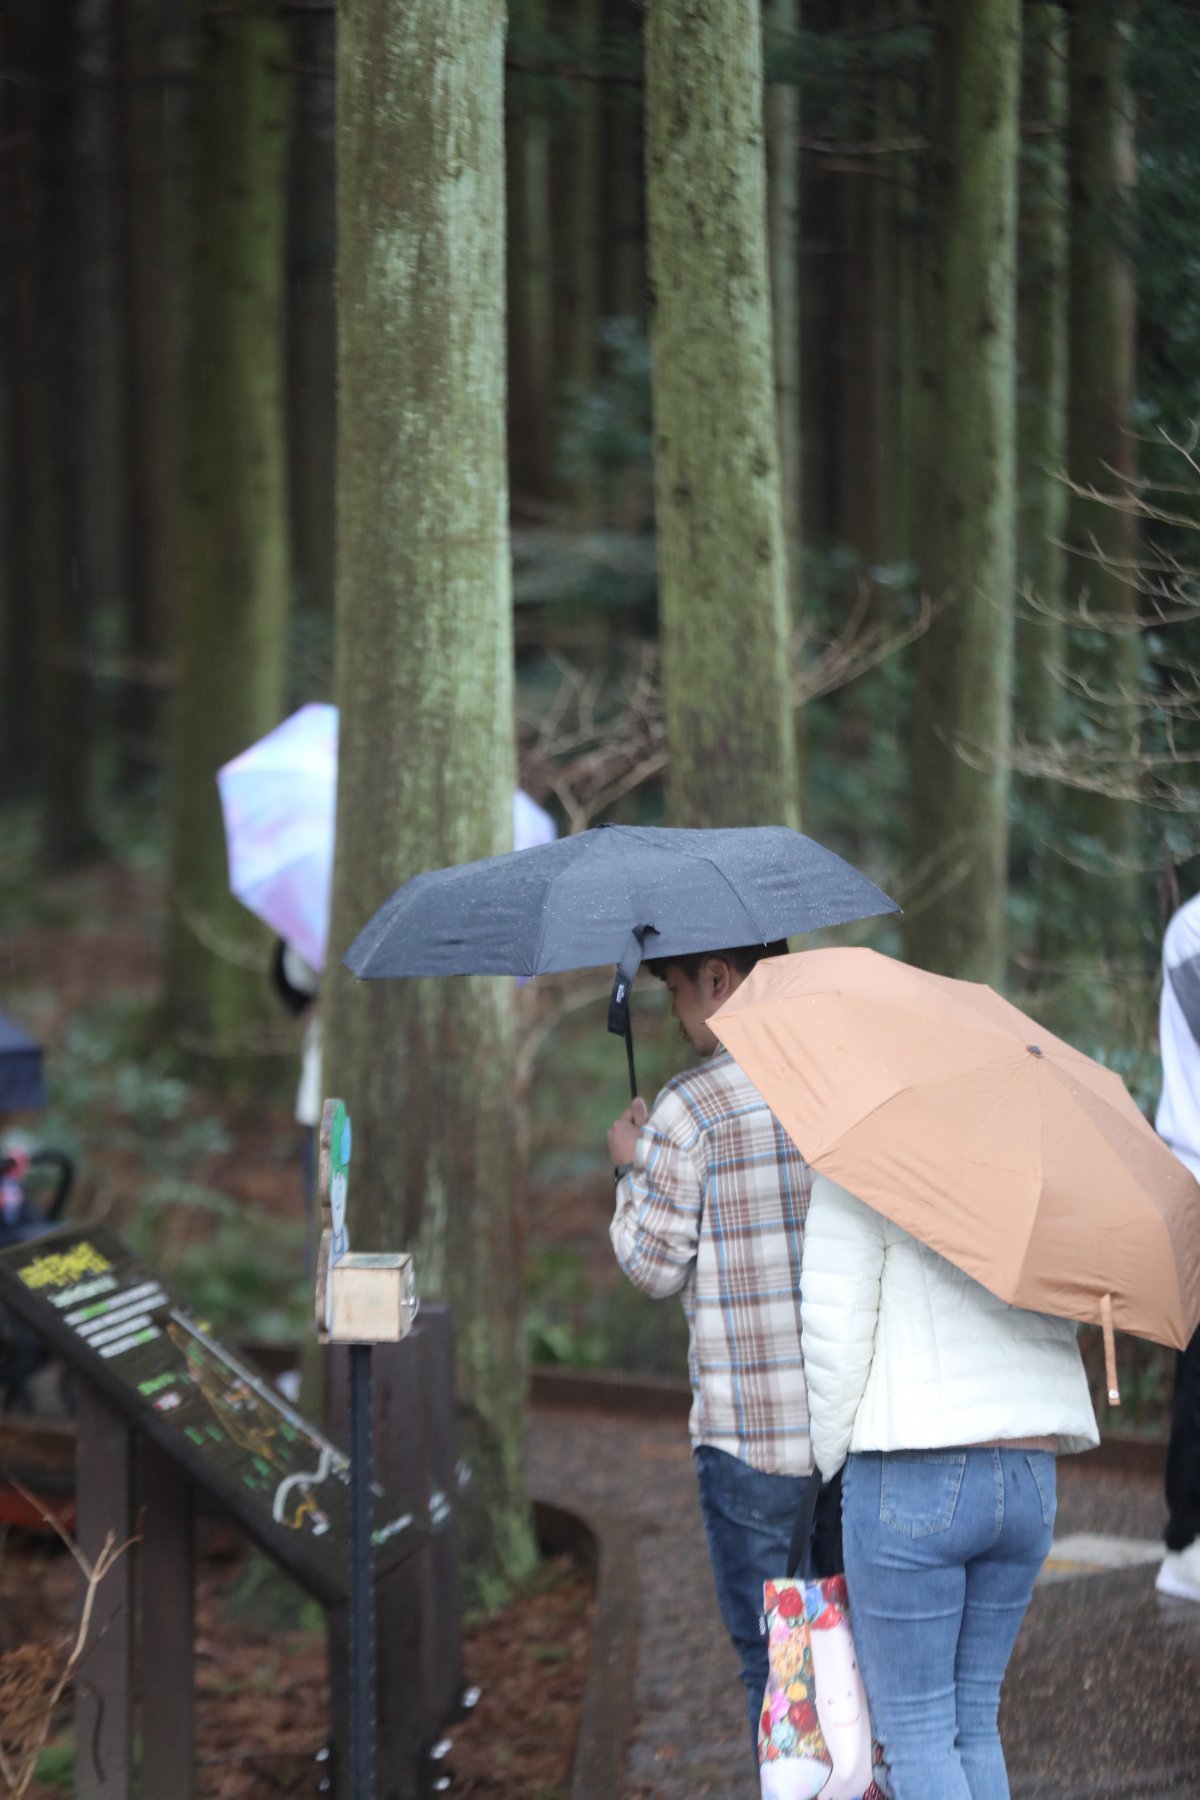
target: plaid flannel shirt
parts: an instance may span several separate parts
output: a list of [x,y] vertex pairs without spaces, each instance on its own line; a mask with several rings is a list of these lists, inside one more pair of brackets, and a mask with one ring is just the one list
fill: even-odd
[[693,1395],[690,1426],[692,1442],[722,1449],[763,1473],[803,1474],[812,1467],[800,1331],[800,1277],[804,1224],[813,1174],[752,1084],[727,1052],[719,1051],[708,1062],[669,1081],[638,1137],[633,1164],[618,1184],[610,1238],[620,1267],[633,1283],[654,1298],[679,1292],[689,1326],[689,1371]]

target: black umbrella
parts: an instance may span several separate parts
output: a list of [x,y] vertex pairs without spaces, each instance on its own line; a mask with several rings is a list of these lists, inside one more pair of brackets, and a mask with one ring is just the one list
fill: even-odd
[[607,1024],[626,1039],[631,1085],[636,1094],[628,1000],[629,987],[643,957],[673,956],[774,941],[799,933],[900,910],[889,897],[839,856],[795,831],[775,826],[705,830],[603,826],[552,843],[419,874],[400,887],[369,920],[342,959],[360,979],[473,974],[533,975],[617,963]]
[[40,1046],[2,1014],[0,1014],[0,1111],[20,1110],[44,1107],[46,1100],[42,1077],[42,1051]]

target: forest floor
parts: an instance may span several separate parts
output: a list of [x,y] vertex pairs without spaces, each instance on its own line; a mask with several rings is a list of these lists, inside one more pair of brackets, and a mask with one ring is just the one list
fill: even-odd
[[[267,1800],[324,1793],[328,1690],[325,1637],[313,1624],[262,1623],[262,1606],[249,1604],[247,1557],[227,1530],[212,1534],[197,1566],[196,1800]],[[464,1678],[481,1691],[473,1710],[447,1728],[444,1768],[459,1800],[566,1800],[585,1674],[591,1603],[589,1582],[568,1560],[545,1561],[524,1592],[491,1618],[467,1625],[464,1644]],[[72,1626],[78,1573],[70,1556],[53,1542],[12,1533],[0,1569],[0,1740],[11,1753],[17,1721],[44,1718],[46,1686],[58,1673]],[[39,1777],[28,1790],[28,1800],[60,1800],[72,1791],[73,1755],[69,1696],[57,1709]]]

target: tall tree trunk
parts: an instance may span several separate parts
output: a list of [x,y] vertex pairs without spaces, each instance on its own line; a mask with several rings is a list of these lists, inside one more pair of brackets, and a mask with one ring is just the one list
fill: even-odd
[[[602,125],[600,82],[584,77],[573,83],[574,110],[567,133],[555,195],[554,221],[557,300],[555,304],[555,383],[563,408],[577,408],[596,388],[600,366],[600,225]],[[569,0],[568,16],[576,54],[585,69],[593,65],[602,37],[603,0]],[[556,470],[558,495],[583,522],[596,513],[595,480],[560,466]]]
[[[895,185],[892,206],[894,241],[890,299],[883,302],[891,309],[894,369],[894,403],[891,473],[890,555],[903,564],[911,564],[914,554],[915,495],[920,403],[920,376],[924,353],[922,329],[921,274],[923,263],[922,173],[925,158],[910,149],[893,157]],[[900,139],[918,139],[925,127],[927,71],[923,68],[907,78],[898,75],[888,83],[887,125]],[[906,25],[916,20],[919,0],[900,0],[899,17]]]
[[[799,626],[801,612],[801,460],[802,426],[800,366],[801,323],[800,304],[799,89],[793,82],[768,84],[764,98],[768,223],[776,412],[791,625]],[[794,40],[800,25],[800,0],[766,0],[763,10],[764,35]]]
[[[605,92],[603,116],[603,144],[604,186],[602,213],[607,235],[602,271],[602,299],[606,316],[642,322],[645,315],[645,255],[642,98],[640,88],[630,84],[616,84]],[[641,13],[622,0],[607,0],[608,31],[637,42],[640,51]]]
[[[884,422],[887,410],[887,371],[879,365],[877,329],[877,295],[888,288],[885,271],[877,265],[878,159],[863,156],[835,176],[839,237],[836,256],[836,334],[834,342],[839,399],[836,416],[836,540],[852,554],[851,582],[855,587],[884,555],[885,475],[889,449]],[[857,75],[853,137],[868,142],[875,134],[878,117],[877,81],[872,71]],[[848,23],[861,31],[873,24],[873,0],[853,0]]]
[[[96,639],[114,642],[127,584],[125,505],[127,457],[124,416],[126,381],[119,298],[117,129],[115,96],[117,80],[115,16],[110,0],[84,0],[81,18],[81,95],[77,126],[81,221],[75,284],[79,292],[78,341],[74,357],[74,412],[78,419],[79,533],[78,579],[86,594],[85,606]],[[107,696],[93,709],[103,728],[95,734],[102,787],[111,784],[113,705]]]
[[332,619],[334,598],[336,443],[336,312],[334,291],[336,252],[334,139],[334,13],[300,11],[292,23],[293,76],[288,184],[287,265],[287,408],[290,538],[293,596],[295,608]]
[[1033,601],[1023,607],[1018,637],[1019,723],[1033,741],[1047,741],[1055,736],[1062,714],[1065,632],[1062,621],[1068,488],[1065,484],[1067,399],[1067,303],[1068,226],[1066,169],[1067,57],[1066,19],[1061,3],[1031,5],[1026,12],[1023,109],[1028,137],[1023,157],[1019,273],[1019,535],[1018,586],[1029,590]]
[[[507,271],[509,367],[509,449],[514,494],[518,503],[525,499],[548,501],[552,490],[554,427],[554,312],[552,292],[550,122],[546,110],[547,80],[516,74],[511,81],[511,97],[506,120],[509,235]],[[546,0],[525,0],[511,7],[512,25],[535,38],[546,31]]]
[[455,1311],[462,1449],[473,1473],[464,1501],[464,1538],[477,1596],[520,1576],[533,1557],[523,1467],[522,1237],[513,1117],[513,986],[499,979],[351,984],[335,959],[375,908],[412,873],[509,849],[515,772],[511,584],[505,439],[503,0],[347,0],[338,19],[339,303],[339,551],[336,686],[341,722],[337,846],[332,915],[326,1092],[344,1096],[357,1130],[350,1233],[364,1247],[412,1250],[421,1292],[448,1300]]
[[[1070,197],[1068,467],[1072,482],[1109,494],[1119,491],[1136,476],[1136,458],[1131,426],[1135,376],[1136,299],[1129,241],[1135,174],[1131,98],[1122,79],[1122,61],[1128,0],[1077,0],[1070,17],[1068,172]],[[1133,590],[1120,571],[1137,557],[1137,527],[1131,515],[1101,501],[1072,496],[1066,528],[1072,553],[1067,578],[1070,593],[1102,627],[1098,648],[1094,631],[1074,633],[1071,666],[1104,696],[1095,723],[1107,739],[1136,753],[1137,711],[1124,700],[1141,688],[1141,667]],[[1136,800],[1099,794],[1074,796],[1066,814],[1084,841],[1083,860],[1090,864],[1073,922],[1078,932],[1116,959],[1136,958],[1143,939],[1141,921],[1149,917],[1138,872],[1139,820]]]
[[121,763],[126,778],[136,782],[160,770],[166,761],[167,685],[179,606],[180,507],[181,307],[182,257],[178,197],[183,154],[182,131],[174,125],[169,94],[169,62],[177,43],[170,12],[156,0],[113,0],[117,45],[117,150],[120,178],[119,239],[126,389],[127,482],[125,492],[126,601],[123,638],[125,676],[119,709]]
[[35,139],[37,214],[35,253],[37,367],[39,386],[28,449],[33,472],[33,502],[27,528],[33,533],[33,589],[38,605],[40,670],[42,855],[50,868],[67,868],[87,858],[97,848],[93,828],[93,694],[90,676],[91,588],[84,506],[83,345],[91,325],[84,312],[80,265],[87,218],[82,147],[84,14],[83,0],[72,0],[58,11],[33,7],[34,77],[38,92]]
[[185,1046],[233,1071],[240,1066],[270,998],[266,976],[269,946],[264,930],[229,894],[224,835],[215,776],[220,765],[277,723],[282,710],[287,589],[283,390],[286,35],[273,0],[197,0],[192,159],[194,185],[188,283],[190,310],[185,382],[182,633],[175,701],[166,996],[168,1016]]
[[4,799],[27,798],[36,788],[40,742],[39,673],[37,643],[40,596],[35,585],[35,498],[41,437],[34,438],[45,409],[39,373],[37,285],[35,259],[38,212],[34,148],[38,126],[30,22],[34,0],[14,0],[0,12],[0,56],[13,77],[0,84],[0,201],[3,211],[3,325],[6,360],[1,396],[4,408],[4,522],[2,590],[3,632],[0,666],[0,794]]
[[647,185],[659,599],[669,747],[668,812],[673,822],[697,826],[795,822],[798,813],[793,718],[789,692],[787,571],[775,412],[762,115],[762,52],[758,0],[732,0],[718,9],[683,0],[650,0],[646,17]]
[[905,956],[922,966],[959,976],[998,981],[1004,972],[1009,726],[1015,557],[1015,276],[1020,0],[983,0],[968,9],[943,0],[935,23],[925,393],[919,533],[922,585],[935,598],[953,602],[922,641],[916,707],[910,847],[913,898],[904,920]]

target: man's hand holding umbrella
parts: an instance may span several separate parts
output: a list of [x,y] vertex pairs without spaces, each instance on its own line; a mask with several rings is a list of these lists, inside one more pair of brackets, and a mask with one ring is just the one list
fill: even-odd
[[607,1135],[607,1147],[618,1178],[633,1161],[637,1138],[648,1117],[648,1110],[644,1100],[638,1095],[618,1116],[609,1129]]

